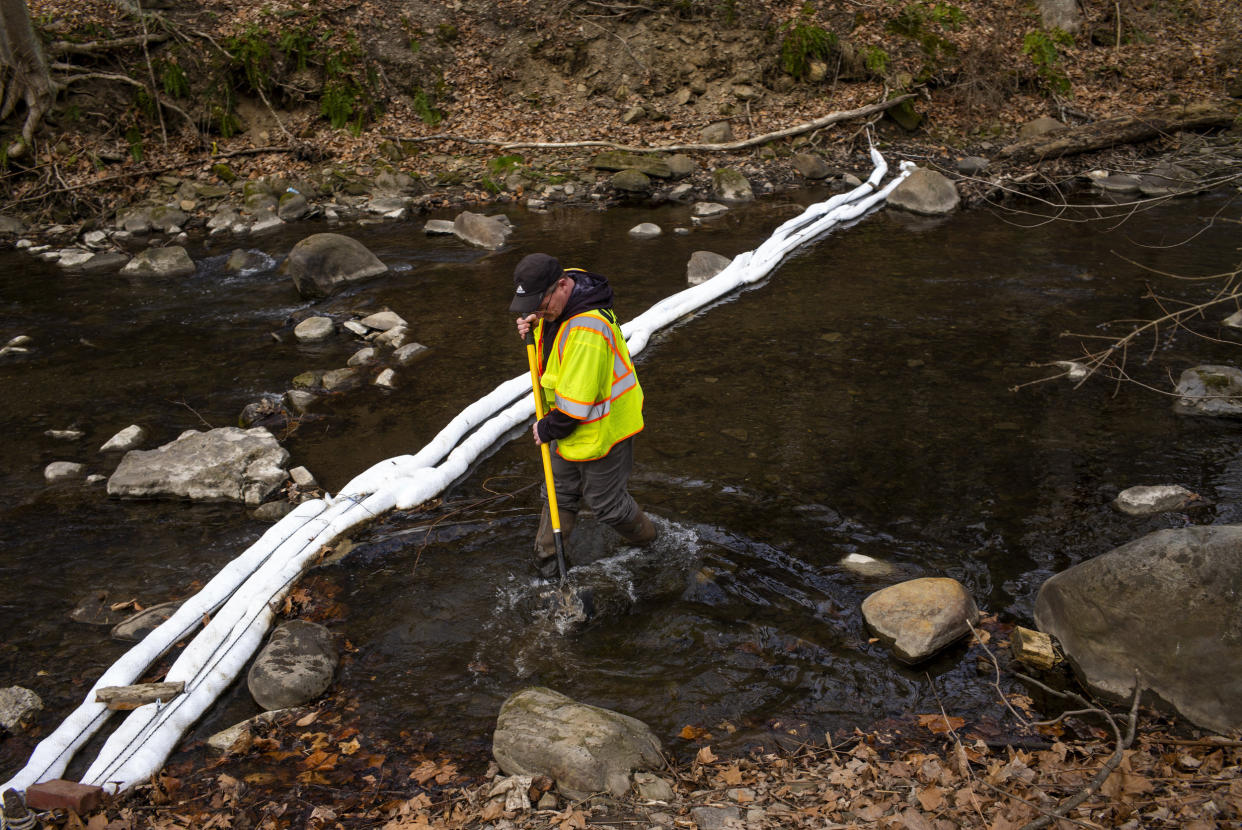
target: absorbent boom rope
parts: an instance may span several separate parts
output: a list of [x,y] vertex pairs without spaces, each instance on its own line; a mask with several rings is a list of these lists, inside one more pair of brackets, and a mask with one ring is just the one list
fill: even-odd
[[[24,790],[34,783],[61,776],[73,754],[101,727],[111,713],[93,698],[98,687],[132,684],[171,647],[212,616],[168,670],[165,680],[185,682],[185,692],[166,705],[135,708],[105,744],[82,780],[120,791],[145,781],[160,768],[183,734],[241,672],[261,643],[286,592],[314,562],[320,550],[344,532],[389,510],[412,508],[432,498],[468,472],[469,466],[515,427],[529,420],[535,408],[525,373],[497,386],[493,391],[466,407],[418,453],[382,460],[352,480],[337,496],[303,502],[224,568],[204,588],[106,670],[76,710],[36,747],[25,767],[0,788]],[[859,217],[883,200],[914,167],[903,161],[900,173],[880,189],[888,168],[881,154],[872,147],[873,172],[868,180],[850,191],[814,205],[782,225],[757,249],[739,255],[712,279],[667,297],[621,327],[633,357],[640,353],[654,332],[739,288],[764,278],[793,250],[839,223]]]

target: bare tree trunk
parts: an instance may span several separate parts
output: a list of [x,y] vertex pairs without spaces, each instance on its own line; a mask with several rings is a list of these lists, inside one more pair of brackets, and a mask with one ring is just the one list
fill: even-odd
[[0,0],[0,124],[16,113],[19,103],[25,102],[26,112],[20,137],[7,147],[7,155],[12,158],[21,157],[28,151],[33,141],[34,132],[55,97],[56,91],[39,39],[34,30],[25,0]]

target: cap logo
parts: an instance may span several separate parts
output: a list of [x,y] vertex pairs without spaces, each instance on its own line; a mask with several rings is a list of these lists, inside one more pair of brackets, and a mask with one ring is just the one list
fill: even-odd
[[524,294],[526,293],[523,287],[519,285],[516,289],[515,293],[518,294]]

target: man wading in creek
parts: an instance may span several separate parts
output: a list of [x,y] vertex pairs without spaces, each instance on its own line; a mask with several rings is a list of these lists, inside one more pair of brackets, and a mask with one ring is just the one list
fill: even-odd
[[[556,258],[540,252],[524,257],[514,270],[515,294],[509,310],[517,314],[517,334],[524,339],[533,326],[541,387],[548,414],[535,422],[532,432],[537,445],[552,442],[551,462],[563,542],[568,543],[581,502],[592,509],[597,519],[615,529],[628,543],[642,546],[654,541],[657,530],[626,489],[632,467],[634,436],[643,429],[643,392],[612,306],[613,291],[605,277],[579,269],[563,269]],[[535,544],[537,571],[546,579],[558,576],[553,531],[546,495]]]

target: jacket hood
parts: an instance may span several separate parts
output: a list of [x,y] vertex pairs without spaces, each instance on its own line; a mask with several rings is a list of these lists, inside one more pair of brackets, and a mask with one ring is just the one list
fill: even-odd
[[575,286],[557,323],[558,324],[568,318],[592,309],[611,308],[613,301],[613,291],[606,277],[594,273],[582,271],[566,273],[575,280]]

